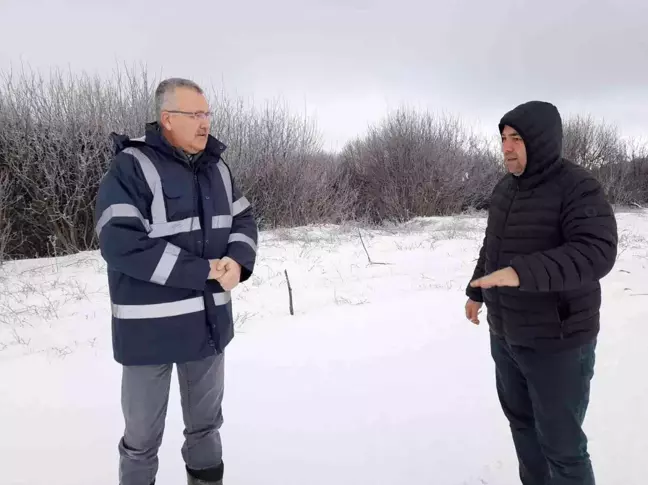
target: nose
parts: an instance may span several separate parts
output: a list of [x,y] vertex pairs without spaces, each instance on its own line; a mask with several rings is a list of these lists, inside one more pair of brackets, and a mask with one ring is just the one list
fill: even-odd
[[504,153],[511,153],[513,150],[513,145],[512,141],[506,139],[502,141],[502,148]]

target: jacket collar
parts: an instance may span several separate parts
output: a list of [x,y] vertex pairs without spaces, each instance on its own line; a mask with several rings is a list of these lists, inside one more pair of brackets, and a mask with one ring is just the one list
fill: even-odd
[[[204,151],[194,155],[187,154],[184,151],[172,146],[163,135],[157,122],[153,122],[145,124],[145,135],[139,138],[131,138],[123,134],[111,133],[111,138],[113,142],[115,153],[120,153],[125,147],[146,145],[170,156],[178,158],[187,163],[213,158],[219,160],[226,149],[226,145],[212,135],[208,135],[207,143]],[[204,155],[210,155],[205,158]]]
[[212,135],[208,135],[207,143],[204,151],[195,155],[191,155],[171,145],[163,135],[158,123],[152,122],[145,125],[145,140],[146,144],[170,154],[179,155],[187,161],[196,160],[204,154],[210,155],[214,157],[218,160],[226,149],[226,145]]

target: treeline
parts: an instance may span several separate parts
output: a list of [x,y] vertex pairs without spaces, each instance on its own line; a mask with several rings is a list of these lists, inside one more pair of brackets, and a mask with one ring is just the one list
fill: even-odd
[[[216,113],[212,133],[229,145],[225,155],[238,181],[254,205],[263,229],[322,223],[403,221],[418,216],[448,215],[487,207],[490,191],[503,172],[498,146],[470,133],[457,118],[439,118],[425,112],[402,109],[388,114],[362,137],[350,142],[338,155],[323,151],[321,136],[313,119],[292,114],[278,101],[258,108],[215,91],[209,96]],[[0,258],[43,257],[96,249],[94,229],[94,200],[99,182],[114,153],[108,136],[113,131],[141,137],[144,124],[153,119],[153,91],[158,83],[144,71],[125,70],[108,79],[80,75],[73,78],[56,71],[45,77],[37,73],[1,73],[0,89]],[[582,116],[565,121],[565,155],[591,169],[604,185],[613,202],[624,205],[648,203],[648,152],[645,147],[622,142],[615,128]]]

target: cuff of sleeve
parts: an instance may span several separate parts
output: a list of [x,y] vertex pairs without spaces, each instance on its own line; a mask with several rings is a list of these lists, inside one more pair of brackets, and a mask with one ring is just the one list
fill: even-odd
[[526,263],[523,257],[517,256],[511,262],[511,266],[516,272],[518,276],[520,282],[519,289],[522,291],[535,291],[536,289],[535,280],[531,271],[529,267]]
[[466,291],[466,296],[471,300],[479,303],[483,303],[484,302],[483,295],[481,288],[474,288],[469,285],[468,284]]
[[252,276],[254,268],[254,257],[249,257],[250,250],[246,248],[239,248],[235,245],[230,245],[226,255],[239,264],[241,268],[241,273],[240,282],[242,283],[248,280]]

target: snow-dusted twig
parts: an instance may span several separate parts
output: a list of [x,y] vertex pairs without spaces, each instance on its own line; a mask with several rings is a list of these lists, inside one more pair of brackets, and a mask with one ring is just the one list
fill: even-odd
[[289,310],[291,315],[294,315],[293,298],[292,294],[292,290],[287,270],[284,271],[285,274],[289,296]]

